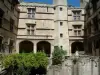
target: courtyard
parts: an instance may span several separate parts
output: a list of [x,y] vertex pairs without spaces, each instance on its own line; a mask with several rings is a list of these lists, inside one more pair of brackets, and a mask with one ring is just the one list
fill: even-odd
[[100,22],[100,0],[75,0],[77,1],[71,0],[45,0],[47,1],[40,0],[42,1],[34,0],[0,0],[0,75],[100,75],[100,25],[99,20]]

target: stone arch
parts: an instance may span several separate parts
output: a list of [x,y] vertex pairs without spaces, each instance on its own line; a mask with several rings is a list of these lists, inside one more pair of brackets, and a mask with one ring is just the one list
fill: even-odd
[[51,44],[49,42],[45,41],[41,41],[37,43],[37,51],[39,52],[40,51],[44,51],[49,57],[51,53]]
[[19,43],[19,53],[24,53],[22,52],[27,53],[33,52],[33,46],[34,46],[33,42],[26,40]]
[[71,52],[74,53],[77,51],[84,51],[84,47],[82,42],[73,42],[71,45]]

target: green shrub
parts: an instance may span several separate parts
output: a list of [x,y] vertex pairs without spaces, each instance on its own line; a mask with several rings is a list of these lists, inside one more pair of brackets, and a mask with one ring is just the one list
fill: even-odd
[[13,67],[13,72],[19,75],[29,75],[30,72],[33,67],[35,68],[39,68],[41,66],[45,68],[47,67],[48,63],[48,59],[45,53],[41,52],[37,52],[36,54],[30,53],[15,54],[8,55],[3,58],[3,65],[5,68],[9,68],[10,66]]
[[45,53],[41,52],[37,52],[35,56],[36,59],[39,66],[46,68],[48,64],[48,58]]
[[52,54],[53,58],[52,59],[52,64],[55,65],[61,64],[62,62],[63,57],[66,55],[66,51],[65,51],[59,47],[58,46],[54,48],[54,52]]

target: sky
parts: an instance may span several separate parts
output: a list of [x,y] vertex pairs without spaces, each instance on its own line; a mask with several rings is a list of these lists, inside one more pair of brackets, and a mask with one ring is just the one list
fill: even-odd
[[[70,5],[78,7],[80,6],[80,0],[68,0],[68,5]],[[43,3],[52,4],[52,0],[23,0],[26,2],[39,2]]]

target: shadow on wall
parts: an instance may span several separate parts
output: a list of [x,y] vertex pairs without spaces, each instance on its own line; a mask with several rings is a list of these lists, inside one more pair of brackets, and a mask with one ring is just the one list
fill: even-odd
[[32,68],[30,75],[34,75],[39,74],[39,75],[46,74],[46,69],[42,67],[40,67],[36,69],[34,68]]

